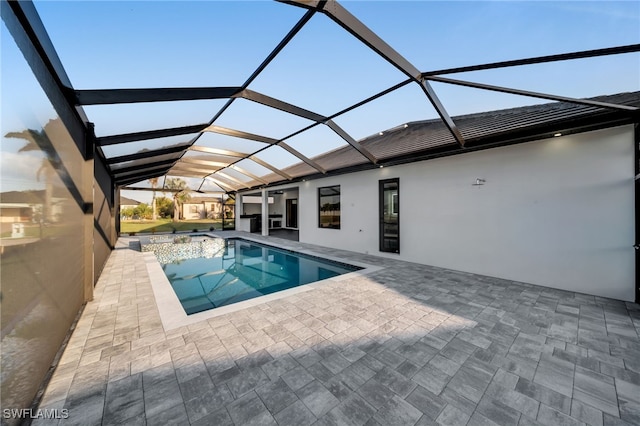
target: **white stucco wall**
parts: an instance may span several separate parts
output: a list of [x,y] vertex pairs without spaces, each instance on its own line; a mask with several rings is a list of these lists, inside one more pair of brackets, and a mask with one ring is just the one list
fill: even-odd
[[[555,138],[404,165],[299,183],[299,217],[300,241],[309,243],[396,258],[431,265],[629,301],[634,300],[634,193],[633,126],[623,127]],[[400,177],[400,220],[401,246],[399,255],[378,252],[378,180]],[[318,228],[317,187],[341,184],[341,230]],[[477,178],[486,179],[484,186],[473,186]]]

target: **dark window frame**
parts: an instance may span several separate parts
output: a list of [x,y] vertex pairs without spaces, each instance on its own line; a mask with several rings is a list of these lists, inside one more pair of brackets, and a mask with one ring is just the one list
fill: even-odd
[[[382,252],[393,253],[400,254],[400,178],[391,178],[389,179],[379,180],[379,251]],[[384,216],[385,218],[384,205],[384,199],[385,185],[391,183],[395,183],[397,192],[395,202],[390,206],[393,212],[397,217],[396,230],[397,228],[397,239],[396,248],[390,248],[385,246],[385,238],[384,234],[385,226]]]
[[[331,186],[319,187],[318,190],[318,204],[317,208],[318,212],[318,228],[325,229],[341,229],[341,185],[329,185]],[[331,221],[328,226],[323,226],[322,220],[323,214],[322,216],[323,197],[327,198],[330,197],[335,197],[335,195],[339,197],[337,205],[338,205],[338,209],[332,211],[337,211],[337,226]],[[322,194],[323,190],[328,191],[333,191],[333,194],[324,195]]]

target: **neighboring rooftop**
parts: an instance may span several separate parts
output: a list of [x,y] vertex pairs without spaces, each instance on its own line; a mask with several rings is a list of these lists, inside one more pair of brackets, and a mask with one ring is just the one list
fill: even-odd
[[[630,123],[638,120],[638,112],[623,113],[591,106],[562,102],[555,102],[529,106],[457,116],[453,118],[466,141],[465,147],[461,147],[454,139],[441,120],[436,119],[407,123],[357,141],[380,160],[380,164],[387,165],[411,162],[440,156],[459,154],[475,149],[484,149],[505,144],[523,142],[553,136],[559,132],[565,135],[620,124]],[[328,171],[352,170],[356,166],[368,167],[366,159],[348,147],[342,147],[312,159]],[[640,107],[640,91],[592,98],[588,100],[636,107]],[[305,163],[302,162],[282,170],[287,174],[296,178],[317,175],[314,169]],[[282,181],[276,173],[263,177],[269,181]],[[261,182],[254,181],[249,183],[258,186]]]

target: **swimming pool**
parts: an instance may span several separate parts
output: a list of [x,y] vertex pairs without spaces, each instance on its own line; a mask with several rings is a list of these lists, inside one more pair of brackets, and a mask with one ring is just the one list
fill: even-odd
[[358,267],[286,250],[238,238],[224,239],[211,238],[223,248],[212,256],[195,258],[175,259],[164,262],[160,261],[162,268],[187,315],[208,310],[325,279],[362,269]]

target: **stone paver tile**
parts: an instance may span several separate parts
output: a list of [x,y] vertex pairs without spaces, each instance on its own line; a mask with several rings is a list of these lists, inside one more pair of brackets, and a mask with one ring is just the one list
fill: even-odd
[[583,422],[591,426],[603,426],[603,412],[589,405],[583,403],[576,399],[573,399],[571,406],[571,417]]
[[640,386],[623,380],[615,379],[616,389],[617,389],[620,413],[620,417],[624,420],[630,423],[640,424]]
[[145,412],[147,413],[146,422],[147,426],[156,426],[177,425],[188,424],[189,421],[184,404],[179,404],[165,409],[150,416],[148,411]]
[[466,342],[457,338],[452,339],[439,353],[444,356],[460,364],[464,363],[469,357],[477,348],[475,345]]
[[348,397],[353,391],[349,384],[345,380],[344,376],[341,372],[340,374],[335,376],[325,383],[324,384],[327,389],[339,400],[342,401]]
[[365,352],[356,346],[355,345],[351,345],[347,347],[341,352],[342,356],[351,362],[355,362],[367,354]]
[[387,387],[383,385],[375,379],[371,379],[362,386],[357,390],[358,394],[374,407],[379,407],[383,405],[395,396],[395,393]]
[[543,403],[566,414],[570,414],[571,402],[571,398],[568,397],[543,386],[522,378],[521,377],[516,385],[515,390],[520,393]]
[[477,412],[474,412],[469,421],[466,426],[500,426],[498,424],[476,411]]
[[233,397],[231,393],[224,384],[222,386],[211,389],[185,402],[188,416],[191,421],[194,421],[206,416],[222,408],[227,404],[233,401]]
[[305,369],[307,372],[313,376],[313,377],[321,382],[325,383],[336,375],[321,363],[317,363]]
[[604,420],[603,422],[604,426],[637,426],[637,424],[633,424],[626,421],[617,417],[612,416],[606,413],[603,413]]
[[237,398],[263,384],[269,382],[268,378],[261,368],[255,367],[244,371],[227,382],[226,384],[233,394],[235,398]]
[[470,416],[457,408],[451,405],[447,405],[442,411],[436,420],[437,424],[444,426],[453,426],[466,425],[470,418]]
[[280,357],[261,366],[262,369],[269,378],[271,380],[275,380],[285,373],[299,366],[299,365],[290,355],[284,355]]
[[183,398],[187,401],[200,395],[210,390],[214,389],[214,385],[210,378],[205,369],[204,372],[186,381],[182,382],[181,383],[178,379]]
[[614,366],[604,363],[600,363],[600,372],[609,376],[635,384],[640,386],[640,374],[626,369]]
[[[221,364],[215,366],[208,367],[208,370],[213,383],[216,385],[219,385],[227,382],[242,374],[244,372],[238,368],[232,360],[230,363],[225,362]],[[228,368],[224,368],[228,366]]]
[[514,390],[503,387],[497,384],[491,384],[487,390],[483,398],[495,400],[500,402],[508,407],[512,408],[531,418],[536,418],[539,408],[540,402],[532,398]]
[[244,370],[252,369],[258,367],[260,367],[272,361],[273,361],[273,357],[265,350],[263,349],[236,360],[238,367]]
[[610,377],[578,366],[575,373],[574,392],[574,398],[578,400],[610,414],[619,417],[618,405],[616,391],[614,384],[614,380]]
[[513,354],[509,354],[505,357],[495,355],[491,363],[497,367],[499,367],[509,372],[529,380],[533,380],[538,366],[537,362],[530,359],[522,358]]
[[326,367],[330,371],[334,374],[337,374],[349,366],[352,363],[338,353],[335,353],[319,362]]
[[375,374],[374,379],[381,383],[383,385],[387,387],[401,397],[405,397],[418,385],[387,366]]
[[550,425],[583,426],[586,424],[576,419],[558,411],[544,404],[541,404],[537,419],[541,423],[545,425]]
[[510,406],[504,401],[488,397],[484,397],[477,407],[477,412],[494,422],[500,425],[506,426],[513,425],[517,425],[522,414],[517,410]]
[[90,392],[84,393],[78,393],[71,395],[66,399],[64,407],[68,410],[68,418],[60,424],[71,425],[100,425],[102,421],[104,409],[106,389],[94,389]]
[[355,393],[353,393],[325,416],[321,420],[326,420],[327,424],[358,426],[364,425],[369,421],[377,410],[369,404],[361,397]]
[[301,367],[297,367],[294,369],[289,371],[281,376],[284,381],[292,390],[296,391],[309,383],[314,380],[314,376],[308,373],[306,369]]
[[441,370],[429,364],[428,364],[417,372],[412,378],[413,381],[422,386],[434,394],[439,395],[452,378]]
[[[203,417],[198,420],[191,422],[191,426],[208,426],[212,425],[219,426],[235,426],[233,421],[230,416],[227,410],[223,408],[218,410]],[[170,424],[180,425],[185,423],[165,423]]]
[[404,357],[391,350],[385,350],[375,355],[375,358],[384,364],[392,368],[396,368],[406,360]]
[[274,415],[298,400],[297,396],[293,392],[281,378],[276,381],[267,383],[257,388],[256,387],[256,392],[259,396],[269,411]]
[[426,416],[431,420],[435,420],[443,409],[447,404],[446,401],[421,386],[417,386],[405,400],[421,411]]
[[430,360],[428,364],[433,366],[437,368],[445,373],[450,376],[454,376],[461,366],[462,364],[457,363],[454,361],[444,357],[440,355],[436,355]]
[[369,368],[363,363],[358,361],[357,361],[342,371],[337,377],[338,377],[353,390],[356,390],[370,379],[376,375],[376,372]]
[[320,417],[330,411],[330,410],[341,402],[319,382],[315,380],[295,392],[296,394],[316,417]]
[[103,420],[103,424],[115,424],[122,423],[126,420],[138,416],[144,412],[143,388],[142,383],[142,375],[138,374],[114,382],[110,382],[107,387],[104,413]]
[[573,363],[551,356],[544,354],[540,361],[534,377],[533,382],[544,386],[569,397],[573,396],[573,375],[575,367]]
[[256,393],[252,391],[234,401],[226,406],[227,410],[235,425],[247,425],[251,424],[258,425],[260,421],[268,421],[270,418],[272,423],[275,423],[269,412]]
[[374,419],[383,425],[413,425],[422,417],[423,413],[400,397],[394,396],[378,409],[377,413],[375,414]]
[[463,366],[448,383],[447,387],[455,391],[466,398],[476,403],[480,401],[492,377],[487,374],[479,374]]
[[145,412],[147,417],[153,417],[159,413],[167,411],[173,407],[183,404],[183,400],[177,380],[174,375],[160,381],[147,383],[146,375],[143,377],[144,399],[144,404]]
[[519,379],[521,379],[517,375],[510,373],[500,367],[496,372],[492,380],[492,384],[498,384],[506,388],[511,389],[515,389]]
[[420,367],[410,361],[407,360],[397,367],[395,370],[399,373],[408,378],[410,378],[414,376],[420,369]]
[[275,419],[279,426],[305,426],[313,424],[317,419],[305,405],[302,401],[298,400],[296,402],[290,405],[275,415]]

